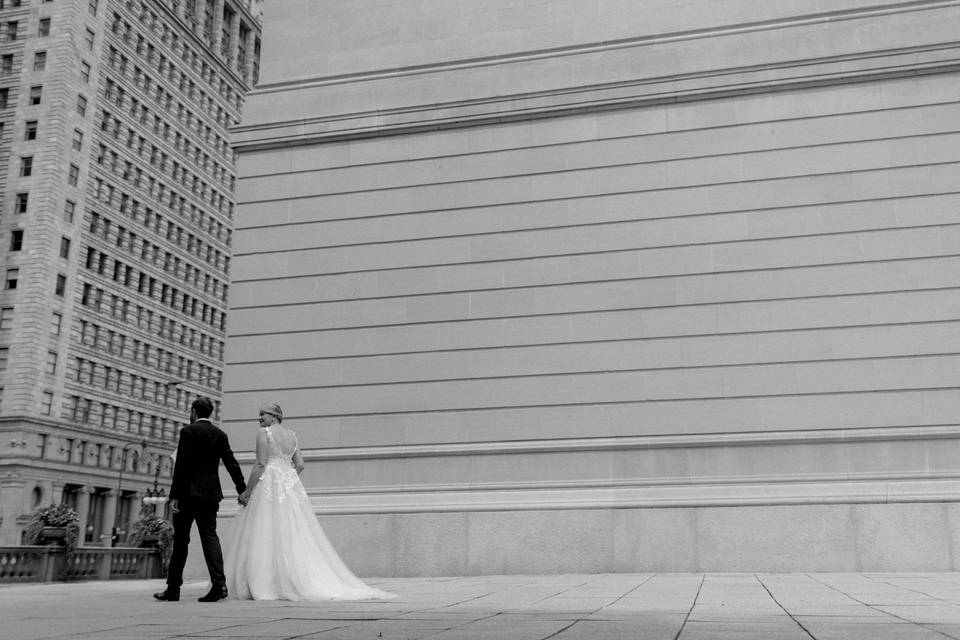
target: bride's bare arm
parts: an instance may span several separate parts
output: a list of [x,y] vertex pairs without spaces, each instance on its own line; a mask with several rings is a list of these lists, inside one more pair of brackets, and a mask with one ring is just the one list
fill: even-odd
[[299,474],[304,470],[305,464],[300,451],[298,447],[294,452],[292,457],[292,461],[297,473]]
[[246,489],[240,497],[241,503],[245,503],[248,499],[259,480],[264,470],[268,455],[268,442],[267,433],[264,429],[260,429],[257,436],[256,445],[256,459],[248,480]]

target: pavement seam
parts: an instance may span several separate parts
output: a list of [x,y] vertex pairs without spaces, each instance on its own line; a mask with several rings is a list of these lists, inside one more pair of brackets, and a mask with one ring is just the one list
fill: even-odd
[[813,640],[816,640],[815,636],[798,620],[793,616],[773,594],[767,585],[763,581],[758,574],[754,574],[754,577],[759,583],[778,607],[796,624]]
[[689,609],[680,627],[672,640],[679,640],[680,637],[696,605],[698,599],[703,587],[704,581],[705,583],[706,574],[702,574],[699,586]]
[[[876,607],[857,598],[821,580],[810,574],[803,574],[811,579],[844,596],[872,610],[882,614],[896,619],[917,627],[927,629],[952,640],[959,640],[956,636],[950,635],[921,623],[914,622],[903,617]],[[870,579],[867,575],[861,574],[865,579]],[[887,585],[899,588],[897,585]]]

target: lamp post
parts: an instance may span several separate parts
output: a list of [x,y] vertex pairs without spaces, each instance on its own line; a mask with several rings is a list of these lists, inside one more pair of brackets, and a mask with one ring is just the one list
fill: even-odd
[[118,478],[117,490],[115,499],[114,520],[111,533],[110,546],[115,546],[120,536],[126,532],[119,527],[121,510],[120,508],[122,497],[122,486],[123,476],[127,463],[127,453],[132,449],[139,447],[141,451],[148,445],[145,439],[138,443],[128,443],[123,447],[121,455],[121,463]]
[[158,505],[163,505],[168,501],[164,489],[158,487],[159,475],[161,468],[161,463],[162,457],[157,453],[156,460],[153,487],[146,490],[146,495],[142,500],[143,504],[152,506],[154,515],[157,516]]

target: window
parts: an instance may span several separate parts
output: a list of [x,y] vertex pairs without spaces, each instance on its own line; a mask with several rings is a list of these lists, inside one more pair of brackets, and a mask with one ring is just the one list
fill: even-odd
[[66,275],[62,274],[58,274],[56,279],[55,288],[55,294],[58,296],[64,296],[66,285]]
[[6,272],[6,278],[4,288],[8,290],[12,290],[17,288],[18,283],[19,271],[17,268],[9,268]]
[[34,120],[30,121],[26,121],[25,128],[24,140],[28,141],[35,140],[37,136],[38,126],[38,121]]
[[30,177],[32,174],[33,156],[22,156],[21,158],[19,175],[22,177]]
[[56,335],[60,335],[62,328],[62,314],[55,311],[52,315],[50,330],[51,334]]
[[28,209],[28,201],[29,197],[28,193],[17,193],[15,199],[15,213],[26,213]]
[[49,351],[47,355],[46,361],[45,372],[50,375],[55,375],[56,371],[58,356],[57,352]]
[[75,165],[71,164],[69,169],[68,178],[68,184],[71,186],[77,186],[79,177],[79,167]]
[[19,251],[22,249],[23,237],[24,233],[22,229],[15,229],[11,231],[10,251]]
[[90,78],[91,67],[89,63],[85,62],[81,62],[81,74],[80,72],[81,77],[84,82],[89,82]]
[[11,54],[4,54],[0,59],[0,75],[4,76],[12,74],[13,70],[13,64],[14,56]]
[[9,356],[9,350],[6,346],[0,349],[0,371],[4,371],[7,369]]
[[66,200],[64,207],[63,217],[66,222],[71,223],[74,221],[76,204],[75,202],[70,200]]
[[43,37],[48,36],[50,32],[51,18],[44,18],[39,21],[38,32],[38,36]]
[[74,396],[73,399],[73,407],[72,418],[74,421],[87,422],[89,418],[90,406],[90,400]]
[[71,239],[65,236],[61,238],[60,249],[60,257],[64,259],[69,259],[71,243]]
[[39,51],[34,53],[33,71],[37,72],[45,70],[46,62],[47,55],[45,51]]
[[91,52],[94,48],[95,38],[95,32],[87,27],[86,32],[86,46]]
[[13,327],[14,311],[14,307],[5,307],[0,309],[0,330],[6,329],[10,329]]
[[82,150],[82,145],[84,136],[82,130],[76,129],[73,136],[72,145],[73,150],[78,151],[78,152]]
[[98,4],[98,0],[88,0],[88,10],[90,14],[95,16],[97,14]]
[[18,21],[8,21],[5,25],[5,37],[6,41],[17,41]]
[[28,103],[30,105],[37,105],[41,104],[42,94],[42,85],[40,86],[32,86],[30,89]]
[[86,115],[87,104],[87,100],[83,95],[78,95],[76,105],[76,112],[82,117]]
[[42,396],[41,405],[41,411],[43,415],[51,415],[52,410],[53,398],[53,392],[43,392]]

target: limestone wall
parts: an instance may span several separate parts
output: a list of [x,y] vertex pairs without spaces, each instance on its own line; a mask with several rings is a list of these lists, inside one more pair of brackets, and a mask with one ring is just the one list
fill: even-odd
[[830,2],[828,13],[812,2],[544,2],[531,7],[513,2],[377,3],[276,1],[266,6],[262,80],[235,135],[241,168],[225,384],[225,424],[240,451],[253,447],[257,404],[268,399],[282,404],[309,460],[304,475],[325,528],[359,573],[426,574],[615,570],[953,569],[958,466],[960,250],[960,84],[954,40],[960,7],[953,2]]

